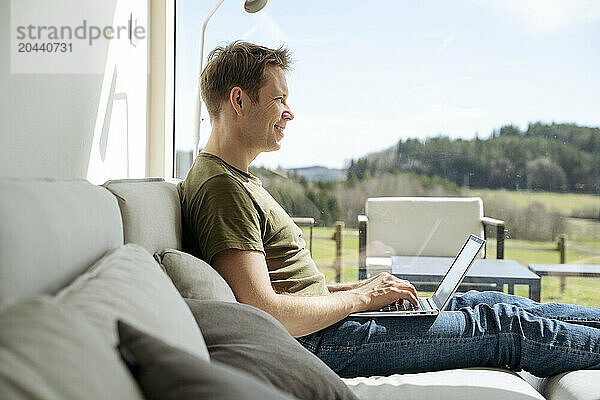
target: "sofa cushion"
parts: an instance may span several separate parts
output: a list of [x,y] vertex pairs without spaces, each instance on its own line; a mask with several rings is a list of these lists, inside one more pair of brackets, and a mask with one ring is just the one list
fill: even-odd
[[301,399],[357,399],[337,375],[322,361],[299,344],[275,318],[259,309],[245,304],[210,301],[201,301],[188,299],[186,300],[204,335],[212,360],[216,360],[247,372],[261,380],[269,383]]
[[481,399],[490,400],[545,400],[542,396],[516,374],[505,370],[480,368],[461,369],[413,374],[397,374],[385,377],[355,378],[344,378],[343,380],[361,400],[380,399],[391,399],[418,400],[436,398],[447,400]]
[[231,289],[224,279],[207,263],[191,255],[181,251],[173,249],[167,249],[154,254],[154,258],[157,260],[161,267],[169,276],[182,297],[186,298],[202,300],[218,300],[223,301],[236,302],[236,298]]
[[267,400],[289,400],[293,398],[276,389],[257,380],[248,374],[215,361],[211,362],[206,361],[165,343],[119,320],[118,327],[120,341],[119,348],[124,361],[130,369],[146,399],[153,400],[229,399],[233,400],[244,399]]
[[545,379],[542,386],[542,394],[549,400],[596,400],[600,399],[600,370],[580,370],[561,374]]
[[131,400],[141,400],[142,396],[135,383],[115,350],[82,315],[72,310],[67,310],[49,297],[37,297],[22,301],[6,308],[0,313],[0,395],[1,399],[22,400],[110,400],[114,399]]
[[152,254],[166,248],[182,249],[182,238],[181,211],[179,197],[175,184],[165,181],[161,178],[111,180],[103,184],[117,199],[122,214],[124,239],[125,243],[136,243],[141,245]]
[[0,306],[10,304],[24,298],[39,294],[53,294],[84,271],[110,249],[120,246],[123,242],[121,217],[116,199],[106,189],[91,184],[84,180],[24,179],[0,178],[0,255]]
[[154,335],[193,354],[208,359],[208,353],[201,333],[189,309],[173,284],[150,254],[141,246],[134,244],[127,244],[110,252],[71,284],[60,292],[56,297],[59,302],[84,314],[88,319],[109,342],[117,345],[116,319],[124,319],[133,323]]

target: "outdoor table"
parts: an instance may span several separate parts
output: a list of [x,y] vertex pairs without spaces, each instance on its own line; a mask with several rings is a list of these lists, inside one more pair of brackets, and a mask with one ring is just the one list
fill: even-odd
[[561,293],[564,292],[566,285],[566,277],[592,277],[596,278],[600,277],[600,265],[586,264],[529,264],[528,268],[539,276],[559,276],[561,279],[560,287]]
[[[527,285],[529,290],[529,298],[535,301],[540,301],[541,278],[516,261],[504,259],[476,259],[465,277],[459,290],[477,289],[503,291],[504,285],[508,285],[508,294],[514,294],[514,285]],[[393,256],[391,257],[367,257],[367,276],[372,276],[381,272],[388,272],[400,278],[411,281],[417,289],[429,291],[433,290],[445,275],[453,260],[449,257],[425,257]]]

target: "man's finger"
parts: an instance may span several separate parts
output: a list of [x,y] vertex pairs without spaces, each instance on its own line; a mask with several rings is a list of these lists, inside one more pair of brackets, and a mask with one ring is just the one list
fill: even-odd
[[416,290],[410,281],[398,278],[396,278],[396,281],[401,284],[405,286],[406,287],[411,287]]
[[405,290],[395,287],[391,290],[398,296],[397,299],[409,300],[407,301],[411,302],[414,306],[418,307],[419,305],[417,296],[409,290]]
[[411,292],[412,292],[415,297],[418,297],[418,294],[416,289],[410,282],[406,281],[403,281],[407,283],[407,284],[400,283],[396,282],[397,283],[393,286],[402,290],[407,290]]
[[419,306],[418,300],[416,295],[410,291],[408,291],[404,290],[406,291],[401,291],[402,295],[406,297],[401,297],[402,299],[407,300],[411,303],[418,308]]

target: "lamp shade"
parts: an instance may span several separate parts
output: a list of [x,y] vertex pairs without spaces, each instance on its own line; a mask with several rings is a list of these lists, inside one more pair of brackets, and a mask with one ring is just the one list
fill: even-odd
[[266,4],[268,0],[246,0],[244,3],[244,8],[246,12],[250,13],[254,13],[260,11]]

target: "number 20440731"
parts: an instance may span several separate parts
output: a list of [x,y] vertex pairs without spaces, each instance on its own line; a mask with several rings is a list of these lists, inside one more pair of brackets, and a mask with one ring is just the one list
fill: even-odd
[[72,52],[72,43],[54,42],[42,43],[38,43],[22,42],[18,44],[18,52],[21,53],[39,52],[58,53],[63,53]]

